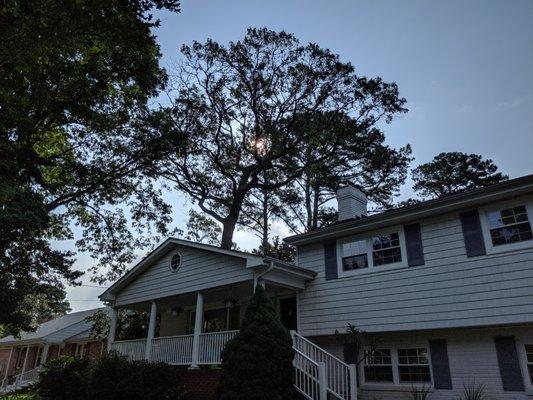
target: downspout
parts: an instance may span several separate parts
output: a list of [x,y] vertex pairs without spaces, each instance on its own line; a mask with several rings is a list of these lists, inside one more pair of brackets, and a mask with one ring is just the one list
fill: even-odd
[[274,266],[274,262],[272,260],[269,264],[269,266],[266,270],[261,273],[257,275],[254,275],[254,293],[256,288],[260,278],[268,273],[273,270]]

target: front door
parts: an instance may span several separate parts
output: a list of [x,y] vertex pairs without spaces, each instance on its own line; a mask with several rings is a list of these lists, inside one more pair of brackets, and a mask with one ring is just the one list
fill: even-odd
[[279,309],[280,319],[283,325],[289,330],[297,330],[297,304],[296,297],[289,298],[283,298],[279,300]]

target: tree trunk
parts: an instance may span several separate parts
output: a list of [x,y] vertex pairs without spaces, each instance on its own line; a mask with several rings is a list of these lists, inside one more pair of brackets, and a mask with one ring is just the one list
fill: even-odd
[[268,240],[269,230],[269,225],[268,216],[269,206],[268,202],[269,200],[268,193],[265,189],[263,192],[262,217],[262,245],[263,255],[266,256],[267,250],[269,244]]
[[238,218],[231,215],[224,220],[223,225],[223,229],[221,242],[220,247],[226,249],[231,249],[233,245],[233,237],[237,222]]

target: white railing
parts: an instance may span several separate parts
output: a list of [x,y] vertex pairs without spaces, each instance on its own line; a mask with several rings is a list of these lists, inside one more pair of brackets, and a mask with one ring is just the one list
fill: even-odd
[[38,380],[41,367],[38,367],[31,370],[29,370],[16,376],[14,382],[12,386],[12,390],[16,390],[25,387],[34,383]]
[[339,400],[357,400],[357,379],[355,365],[348,365],[339,359],[302,336],[291,330],[293,341],[293,346],[296,352],[305,355],[318,364],[324,363],[326,374],[327,392]]
[[152,342],[152,352],[151,361],[163,362],[176,365],[190,365],[192,361],[192,348],[194,335],[185,335],[154,338]]
[[142,360],[145,358],[146,344],[146,339],[136,339],[134,340],[130,340],[116,341],[112,343],[111,350],[115,351],[122,355],[126,356],[129,360],[133,361],[138,360]]
[[233,331],[228,331],[205,333],[200,334],[199,339],[199,357],[198,364],[217,364],[221,363],[221,354],[227,342],[233,339],[239,331],[235,330]]
[[295,353],[293,362],[295,375],[294,384],[295,388],[305,397],[310,400],[320,400],[327,397],[327,392],[325,395],[324,392],[328,385],[324,383],[326,377],[325,366],[323,363],[319,364],[301,352],[295,349]]

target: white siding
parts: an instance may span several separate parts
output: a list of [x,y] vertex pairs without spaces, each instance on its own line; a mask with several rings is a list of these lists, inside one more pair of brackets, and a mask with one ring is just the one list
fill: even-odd
[[[379,337],[378,342],[380,347],[410,347],[423,346],[428,348],[428,339],[446,339],[453,390],[433,390],[430,400],[443,400],[458,399],[462,393],[463,385],[473,382],[484,385],[489,399],[514,400],[522,400],[531,399],[533,388],[530,384],[524,359],[521,363],[522,374],[526,390],[525,392],[507,392],[503,390],[494,341],[494,336],[507,335],[515,336],[519,356],[525,357],[524,343],[533,343],[533,326],[525,327],[494,328],[488,329],[447,330],[422,333],[411,333],[387,334]],[[409,398],[409,384],[401,385],[386,384],[381,386],[374,384],[362,384],[360,388],[360,400],[403,400]],[[315,342],[331,352],[342,358],[342,346],[334,340],[322,338],[314,338]]]
[[[186,293],[248,280],[252,280],[252,272],[245,268],[245,259],[183,246],[176,246],[175,250],[170,251],[150,266],[140,275],[117,294],[116,305],[125,305],[180,294]],[[178,272],[172,272],[169,268],[170,259],[178,250],[182,256],[182,264]]]
[[466,256],[459,214],[454,213],[420,221],[425,261],[425,265],[378,272],[371,272],[325,281],[324,251],[322,242],[298,248],[299,266],[315,270],[318,275],[300,295],[300,308],[301,334],[307,336],[332,334],[336,330],[344,330],[348,321],[359,328],[376,332],[443,328],[512,323],[533,322],[533,247],[524,250],[470,258]]

